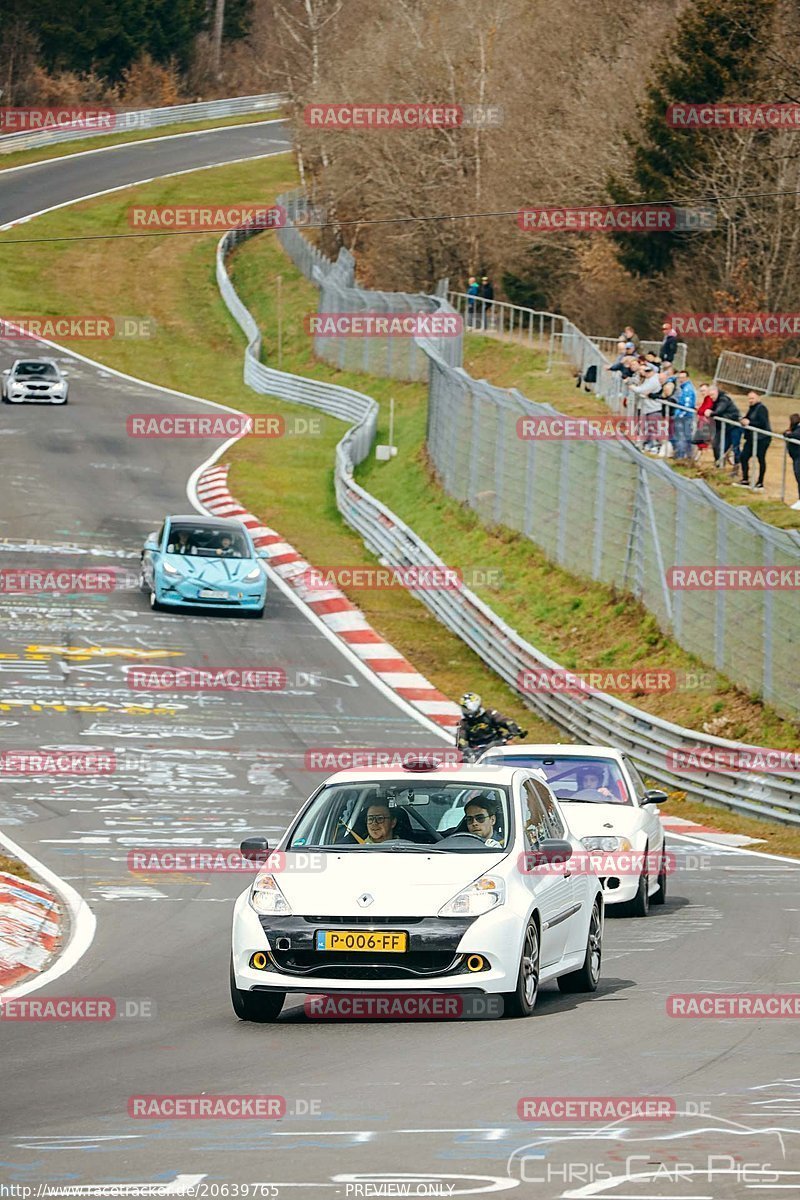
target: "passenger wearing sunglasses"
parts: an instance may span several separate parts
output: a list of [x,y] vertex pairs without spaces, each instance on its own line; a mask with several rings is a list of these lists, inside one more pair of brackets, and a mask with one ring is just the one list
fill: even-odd
[[502,843],[493,837],[496,822],[500,812],[499,802],[495,797],[485,794],[472,799],[465,805],[465,817],[466,831],[481,838],[487,847],[502,849]]

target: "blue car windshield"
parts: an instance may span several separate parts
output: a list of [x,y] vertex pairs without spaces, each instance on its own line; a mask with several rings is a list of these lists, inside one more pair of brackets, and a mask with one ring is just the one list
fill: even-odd
[[252,552],[243,533],[226,527],[201,526],[177,523],[171,525],[166,549],[168,553],[212,558],[248,559],[252,557]]

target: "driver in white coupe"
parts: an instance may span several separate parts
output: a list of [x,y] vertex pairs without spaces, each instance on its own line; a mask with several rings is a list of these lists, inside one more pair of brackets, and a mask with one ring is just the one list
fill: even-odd
[[497,799],[489,794],[483,794],[468,801],[465,807],[465,817],[466,831],[481,838],[487,847],[501,849],[503,844],[493,836],[497,820],[500,813],[500,807]]

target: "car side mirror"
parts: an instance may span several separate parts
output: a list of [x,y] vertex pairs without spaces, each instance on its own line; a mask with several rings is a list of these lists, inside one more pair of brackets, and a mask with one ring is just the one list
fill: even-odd
[[667,803],[669,798],[665,791],[658,789],[648,789],[644,797],[641,802],[642,805],[657,805]]
[[268,548],[263,547],[261,548],[257,548],[256,553],[256,557],[260,559],[269,559],[270,555],[270,552]]
[[546,863],[566,863],[573,855],[574,851],[570,842],[559,839],[543,839],[532,853],[539,865]]
[[144,545],[144,550],[151,551],[158,551],[159,548],[157,539],[151,536],[146,539]]
[[65,371],[61,371],[61,373],[62,377],[67,378],[69,377],[70,373],[71,372]]
[[11,373],[10,368],[8,369],[4,369],[2,372],[3,375],[8,375]]
[[269,851],[268,840],[263,837],[252,837],[246,839],[241,842],[240,849],[244,858],[252,862],[266,862]]

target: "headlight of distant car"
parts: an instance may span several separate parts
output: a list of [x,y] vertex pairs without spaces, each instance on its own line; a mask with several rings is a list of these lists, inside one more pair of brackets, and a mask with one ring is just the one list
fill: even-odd
[[253,884],[249,902],[256,912],[266,914],[291,915],[291,908],[280,889],[276,880],[271,874],[261,873],[256,878]]
[[23,384],[16,383],[12,383],[10,386],[10,390],[12,395],[20,395],[24,394],[25,389]]
[[502,879],[491,876],[483,876],[458,893],[440,909],[438,916],[475,916],[480,915],[504,903],[505,899],[505,885]]
[[164,560],[163,565],[163,569],[166,574],[172,576],[177,576],[182,574],[181,570],[170,563]]
[[612,836],[591,836],[580,839],[583,845],[588,851],[631,851],[633,848],[632,844],[627,838]]
[[54,394],[63,395],[66,391],[66,382],[60,382],[51,386]]
[[257,566],[243,577],[243,582],[255,582],[261,578],[263,574],[261,568]]

